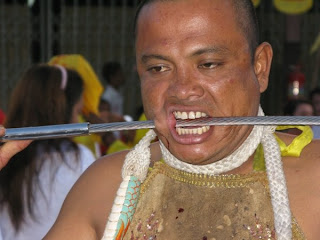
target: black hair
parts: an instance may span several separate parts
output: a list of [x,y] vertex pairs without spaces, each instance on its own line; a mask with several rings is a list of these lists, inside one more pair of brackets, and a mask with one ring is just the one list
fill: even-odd
[[102,75],[104,79],[107,83],[110,83],[111,79],[111,77],[119,71],[121,70],[121,64],[118,62],[108,62],[104,64],[102,68]]
[[311,91],[309,95],[309,98],[312,102],[314,95],[320,95],[320,88],[318,87],[316,88],[315,88]]
[[[58,67],[45,64],[39,64],[31,67],[25,72],[15,87],[11,95],[5,127],[9,128],[35,126],[62,124],[70,123],[74,106],[81,98],[84,86],[83,81],[79,74],[73,70],[66,69],[67,75],[67,79],[65,88],[61,85],[63,73]],[[12,157],[8,164],[0,171],[0,208],[7,207],[10,218],[16,231],[20,229],[28,212],[32,218],[36,219],[34,210],[36,199],[36,188],[42,191],[39,176],[43,165],[45,161],[57,161],[51,153],[57,153],[57,156],[61,158],[62,162],[68,165],[65,153],[73,152],[78,162],[79,148],[70,138],[56,138],[58,139],[35,140],[26,148]],[[54,174],[59,169],[51,169]]]

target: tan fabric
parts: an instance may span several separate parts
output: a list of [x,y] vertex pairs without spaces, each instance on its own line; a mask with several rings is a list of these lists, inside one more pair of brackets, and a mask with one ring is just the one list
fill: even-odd
[[[163,163],[156,163],[141,189],[141,194],[137,208],[130,226],[124,239],[132,239],[137,240],[144,239],[171,240],[180,239],[189,240],[252,239],[275,239],[275,234],[272,209],[269,193],[267,178],[265,172],[257,172],[246,175],[224,175],[211,177],[205,175],[191,174],[174,169]],[[293,220],[293,240],[305,239],[300,229],[295,220]]]

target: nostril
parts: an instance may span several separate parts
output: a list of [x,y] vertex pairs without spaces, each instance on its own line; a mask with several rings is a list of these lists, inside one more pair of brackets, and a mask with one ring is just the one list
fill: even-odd
[[169,95],[178,99],[184,100],[188,99],[189,100],[196,99],[201,97],[204,95],[205,91],[203,87],[199,82],[195,80],[196,81],[176,81],[172,82],[170,88],[169,86],[168,93]]

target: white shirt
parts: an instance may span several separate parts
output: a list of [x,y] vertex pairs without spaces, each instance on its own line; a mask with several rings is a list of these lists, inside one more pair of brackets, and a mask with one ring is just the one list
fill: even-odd
[[40,183],[43,193],[37,188],[35,192],[36,202],[33,209],[36,217],[36,221],[31,217],[28,212],[25,215],[25,222],[23,223],[19,232],[15,233],[11,220],[5,207],[0,212],[0,240],[31,240],[42,239],[50,229],[55,221],[66,196],[73,185],[79,177],[95,160],[94,156],[88,148],[79,144],[79,159],[77,163],[75,160],[75,154],[70,152],[64,152],[66,156],[65,158],[68,165],[63,163],[60,157],[56,157],[52,154],[54,161],[45,161],[42,167],[39,175]]
[[101,98],[107,101],[108,101],[111,107],[111,112],[117,113],[121,115],[123,115],[123,97],[116,89],[111,86],[107,86]]
[[318,126],[314,125],[313,127],[312,125],[313,135],[314,135],[313,139],[320,139],[320,126]]

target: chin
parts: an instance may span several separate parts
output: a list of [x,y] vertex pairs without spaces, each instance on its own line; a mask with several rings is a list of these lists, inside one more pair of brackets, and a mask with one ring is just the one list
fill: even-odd
[[200,154],[196,154],[197,150],[191,151],[193,150],[189,148],[189,151],[183,151],[182,153],[176,152],[177,153],[173,152],[172,154],[181,161],[191,164],[196,165],[205,165],[210,163],[210,161],[206,155]]

